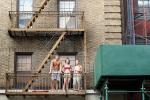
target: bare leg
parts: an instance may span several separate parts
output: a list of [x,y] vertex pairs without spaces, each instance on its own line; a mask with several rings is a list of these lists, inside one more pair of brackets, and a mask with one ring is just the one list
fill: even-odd
[[66,87],[67,91],[69,89],[69,85],[71,78],[68,78],[67,80]]
[[56,91],[58,88],[58,84],[57,86],[58,81],[56,79],[54,83],[55,89]]
[[65,91],[66,84],[67,82],[67,78],[64,78],[63,89]]
[[81,77],[78,77],[78,90],[81,90],[82,82],[80,81],[82,81]]
[[75,91],[76,87],[76,79],[77,78],[73,77],[73,88]]
[[54,83],[54,91],[56,88],[55,89],[56,85],[56,81],[55,79],[53,85]]
[[51,83],[51,89],[54,90],[54,80],[52,80]]
[[59,81],[56,81],[56,90],[58,90]]
[[80,82],[78,82],[78,90],[80,90]]

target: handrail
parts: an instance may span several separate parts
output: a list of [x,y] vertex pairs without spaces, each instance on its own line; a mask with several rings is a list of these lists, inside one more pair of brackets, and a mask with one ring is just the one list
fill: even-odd
[[9,11],[9,15],[13,15],[26,14],[40,14],[40,15],[44,14],[48,14],[52,15],[55,14],[53,15],[67,14],[73,14],[80,15],[84,15],[84,11],[43,11],[40,13],[37,11]]
[[26,24],[31,20],[32,16],[34,16],[38,15],[38,20],[36,20],[36,21],[32,27],[32,29],[45,28],[60,28],[77,29],[84,29],[84,12],[82,11],[43,11],[39,13],[38,11],[9,11],[9,14],[11,22],[11,28],[25,28]]
[[[23,92],[22,90],[26,84],[28,79],[32,77],[38,77],[34,80],[36,81],[33,83],[32,87],[30,87],[28,92],[34,91],[38,91],[39,89],[39,91],[46,90],[48,91],[51,90],[50,83],[51,85],[51,74],[47,73],[41,73],[39,76],[36,72],[32,72],[32,73],[6,73],[6,90],[7,88],[6,92],[13,93],[19,92]],[[86,73],[82,73],[82,77],[81,84],[82,84],[81,86],[81,90],[84,91],[86,90],[83,82],[85,82],[84,80],[86,76]],[[73,78],[74,78],[76,74],[72,73],[71,74],[71,81],[69,85],[69,90],[73,90]],[[59,90],[62,90],[63,80],[64,76],[63,78],[63,73],[61,73],[60,76],[61,82],[60,80],[59,86]]]

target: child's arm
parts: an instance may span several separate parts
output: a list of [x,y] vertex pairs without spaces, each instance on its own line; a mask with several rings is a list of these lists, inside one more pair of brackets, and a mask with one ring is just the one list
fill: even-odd
[[80,72],[83,73],[83,69],[81,64],[80,67]]

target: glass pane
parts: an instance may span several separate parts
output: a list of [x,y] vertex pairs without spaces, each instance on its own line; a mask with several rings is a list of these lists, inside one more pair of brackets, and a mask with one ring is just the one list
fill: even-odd
[[75,17],[70,17],[67,22],[67,28],[75,28],[76,24],[75,23]]
[[23,72],[24,70],[27,66],[26,67],[26,63],[22,63],[22,66],[21,67],[23,68]]
[[74,11],[75,9],[75,1],[60,1],[59,9],[60,7],[59,11]]
[[[75,18],[71,17],[71,19],[68,15],[68,17],[63,17],[63,16],[59,18],[59,27],[62,28],[75,28],[76,24],[75,23]],[[75,9],[75,1],[71,1],[65,0],[67,1],[64,0],[62,1],[60,1],[60,6],[59,11],[74,11]]]
[[17,56],[17,63],[22,63],[22,56]]
[[[19,5],[19,11],[32,11],[33,0],[20,0]],[[20,8],[20,6],[21,6],[21,7]]]
[[19,67],[18,66],[17,71],[22,71],[21,67]]
[[138,2],[138,6],[140,7],[144,7],[142,6],[147,7],[148,7],[150,2],[149,0],[139,0]]
[[19,0],[19,5],[24,5],[25,0]]
[[69,1],[64,1],[65,7],[65,9],[70,8],[69,3],[70,5]]
[[27,64],[26,69],[26,71],[31,71],[31,64]]
[[60,6],[59,4],[60,9],[61,9],[65,8],[64,2],[60,1]]
[[17,71],[31,71],[31,64],[32,66],[31,61],[31,54],[30,56],[28,55],[18,55],[17,58]]
[[18,68],[22,67],[22,63],[17,63],[17,68]]
[[[145,9],[146,13],[146,18],[149,19],[150,17],[149,18],[150,10],[150,0],[138,0],[138,13],[143,13]],[[139,19],[143,19],[144,17],[145,16],[141,16],[140,18],[139,16]]]
[[19,19],[19,28],[24,28],[26,24],[26,23],[25,19]]
[[32,0],[25,0],[25,3],[24,6],[25,4],[24,9],[26,11],[32,11]]
[[[33,6],[33,0],[19,0],[19,11],[32,11],[33,9],[32,4]],[[23,14],[19,16],[19,28],[24,28],[26,24],[27,19],[31,19],[32,17],[32,15]]]
[[75,2],[70,2],[70,11],[74,11],[75,9]]
[[66,26],[66,24],[65,17],[60,17],[59,20],[59,27],[61,28],[65,28]]
[[24,11],[24,6],[20,5],[19,7],[19,11]]
[[60,28],[75,28],[76,26],[75,21],[75,17],[61,17],[59,18],[60,22]]
[[26,59],[27,57],[26,56],[22,56],[22,63],[26,63]]
[[31,64],[31,56],[27,56],[27,63]]

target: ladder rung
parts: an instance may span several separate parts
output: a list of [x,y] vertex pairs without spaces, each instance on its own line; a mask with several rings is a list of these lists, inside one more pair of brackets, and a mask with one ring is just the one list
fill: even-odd
[[33,20],[33,22],[35,22],[35,18],[37,17],[34,17]]
[[43,66],[40,68],[44,68],[44,64]]
[[38,73],[41,73],[41,70],[39,70]]
[[30,26],[32,26],[32,22],[30,22]]
[[44,5],[47,5],[48,0],[45,0]]
[[46,64],[49,62],[46,60],[45,63]]
[[51,56],[49,56],[48,59],[51,59]]
[[47,3],[47,2],[45,2],[44,4],[46,7]]
[[44,5],[40,8],[43,9],[44,9]]

